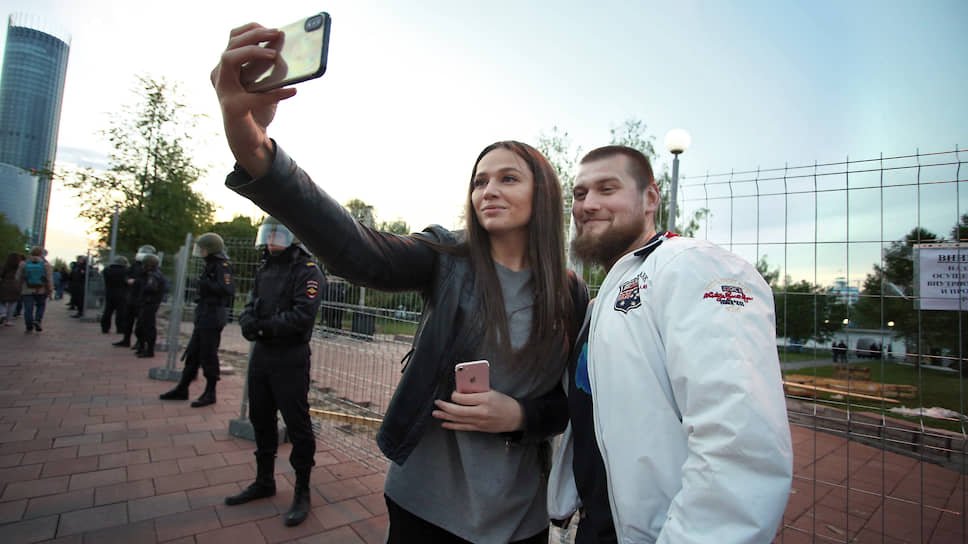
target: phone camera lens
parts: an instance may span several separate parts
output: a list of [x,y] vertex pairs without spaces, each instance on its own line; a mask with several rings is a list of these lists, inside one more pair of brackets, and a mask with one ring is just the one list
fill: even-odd
[[317,15],[310,18],[306,20],[305,27],[305,31],[310,32],[315,30],[321,27],[323,19],[321,15]]

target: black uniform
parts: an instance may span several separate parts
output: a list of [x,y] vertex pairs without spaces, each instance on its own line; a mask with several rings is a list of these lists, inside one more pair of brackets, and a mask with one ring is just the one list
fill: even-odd
[[138,326],[141,330],[144,347],[142,353],[146,356],[153,356],[155,343],[157,336],[156,315],[167,289],[167,281],[158,268],[145,271],[145,279],[141,291],[141,302],[138,319]]
[[192,381],[196,378],[200,365],[206,379],[212,382],[219,380],[219,365],[218,352],[221,332],[227,321],[227,307],[235,292],[234,280],[232,267],[225,254],[221,252],[205,257],[206,265],[198,280],[198,295],[195,300],[196,304],[193,334],[186,349],[184,374]]
[[105,305],[101,319],[102,333],[110,332],[112,314],[114,314],[116,330],[120,333],[126,320],[124,314],[127,289],[127,270],[122,264],[116,263],[111,265],[104,271],[103,276],[105,287]]
[[85,285],[88,266],[87,261],[81,262],[80,259],[72,269],[70,279],[71,301],[77,312],[73,317],[78,317],[83,316],[85,305]]
[[[143,266],[140,261],[136,261],[127,269],[126,280],[134,280],[127,286],[123,312],[121,312],[123,318],[118,331],[124,337],[114,345],[128,346],[140,311],[140,305],[141,289],[144,283],[145,275]],[[140,330],[139,329],[137,337],[141,342]]]
[[291,245],[276,257],[265,251],[265,259],[257,271],[253,291],[239,319],[243,334],[246,338],[255,342],[250,360],[248,373],[249,417],[255,431],[257,459],[267,461],[275,457],[278,443],[276,411],[281,412],[292,446],[290,462],[295,471],[307,470],[314,465],[315,440],[311,427],[308,402],[310,359],[310,341],[316,314],[326,287],[325,277],[300,245]]

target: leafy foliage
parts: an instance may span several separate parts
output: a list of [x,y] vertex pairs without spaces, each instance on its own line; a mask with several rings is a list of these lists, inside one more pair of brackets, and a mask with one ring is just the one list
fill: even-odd
[[256,221],[252,218],[242,215],[235,215],[231,221],[216,222],[204,230],[218,233],[224,240],[240,240],[255,241],[261,221]]
[[846,304],[840,301],[836,295],[829,294],[826,289],[802,279],[799,283],[789,284],[780,289],[774,289],[777,335],[800,341],[812,339],[822,343],[831,338],[835,332],[843,328],[843,320],[847,315],[848,309]]
[[375,216],[374,207],[365,203],[365,202],[360,199],[352,199],[344,204],[354,218],[364,225],[370,227],[375,227],[376,223]]
[[[968,352],[968,319],[958,311],[918,310],[915,305],[914,264],[913,251],[915,244],[939,241],[939,235],[919,227],[914,229],[901,240],[893,242],[883,252],[883,264],[874,266],[874,272],[866,277],[859,302],[854,307],[855,316],[861,326],[869,328],[882,328],[891,321],[896,335],[904,339],[908,353],[918,353],[934,364],[940,364],[942,356],[964,357]],[[958,224],[951,231],[952,237],[965,235],[967,217],[963,216]],[[968,375],[968,365],[962,365],[962,373]]]
[[188,151],[191,140],[188,131],[196,126],[197,116],[187,113],[175,84],[141,75],[133,92],[137,98],[136,103],[122,106],[119,113],[111,117],[108,128],[100,132],[112,146],[108,171],[98,171],[88,168],[66,174],[65,185],[74,190],[81,203],[80,216],[93,222],[103,244],[109,242],[113,214],[116,206],[119,210],[117,251],[131,253],[142,244],[154,244],[160,251],[173,252],[181,245],[185,232],[196,232],[211,222],[214,206],[191,187],[205,172],[194,163]]
[[5,214],[0,213],[0,254],[4,260],[9,253],[25,253],[28,236],[14,224],[9,222]]
[[401,218],[390,221],[384,221],[380,223],[379,230],[400,235],[406,235],[411,233],[408,223]]

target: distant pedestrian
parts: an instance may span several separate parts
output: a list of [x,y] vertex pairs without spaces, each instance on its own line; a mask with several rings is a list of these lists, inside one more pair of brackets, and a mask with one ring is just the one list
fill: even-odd
[[46,302],[53,294],[52,266],[44,259],[44,249],[38,245],[31,249],[29,258],[19,264],[16,276],[18,282],[21,286],[21,293],[24,310],[25,333],[39,332],[43,330],[41,324],[45,312]]
[[64,285],[63,284],[63,273],[59,267],[53,269],[52,275],[52,279],[54,287],[55,294],[54,299],[61,299],[63,294]]
[[16,273],[21,261],[19,253],[10,253],[7,258],[0,272],[0,322],[9,327],[13,326],[12,321],[17,301],[20,299],[20,288],[16,278]]

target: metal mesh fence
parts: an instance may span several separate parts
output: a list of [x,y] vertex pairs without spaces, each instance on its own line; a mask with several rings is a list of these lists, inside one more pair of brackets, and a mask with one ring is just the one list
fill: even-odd
[[[777,542],[966,542],[968,493],[965,414],[968,410],[965,387],[968,295],[964,283],[968,263],[968,190],[963,152],[955,151],[735,172],[683,179],[679,189],[681,217],[698,219],[696,237],[708,239],[754,262],[775,289],[778,345],[795,445],[795,482]],[[417,293],[384,293],[360,288],[330,275],[311,346],[313,351],[311,402],[318,439],[337,442],[357,453],[359,461],[374,468],[387,466],[372,438],[397,383],[423,304]],[[237,293],[232,317],[241,312],[261,256],[250,240],[226,240],[236,276]],[[244,372],[249,348],[233,318],[222,335],[223,364]],[[187,261],[180,333],[182,347],[190,334],[195,284],[203,263],[192,257]],[[569,541],[572,532],[554,532],[553,540]]]
[[680,187],[682,216],[699,218],[698,234],[749,259],[774,284],[778,345],[796,451],[794,488],[778,542],[966,542],[966,419],[966,329],[968,254],[968,199],[963,152],[953,151],[727,173],[686,179]]

